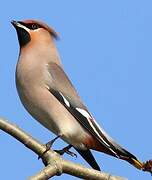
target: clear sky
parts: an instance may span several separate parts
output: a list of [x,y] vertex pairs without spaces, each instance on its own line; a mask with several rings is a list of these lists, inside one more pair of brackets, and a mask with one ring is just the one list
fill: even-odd
[[[19,52],[19,48],[16,33],[10,22],[11,20],[38,19],[43,21],[53,27],[60,35],[60,39],[57,43],[58,48],[66,71],[79,93],[91,112],[97,120],[99,124],[103,126],[109,134],[128,150],[143,161],[147,160],[152,158],[151,130],[152,124],[152,9],[152,1],[148,0],[143,1],[139,0],[130,0],[124,1],[120,0],[110,1],[96,0],[58,1],[60,0],[32,1],[28,0],[24,1],[12,1],[6,0],[0,2],[0,45],[1,49],[0,72],[1,91],[0,96],[1,101],[0,110],[0,116],[4,117],[18,125],[34,137],[45,143],[55,136],[43,127],[26,112],[19,100],[16,90],[14,78],[15,68]],[[18,180],[25,179],[42,169],[43,165],[36,155],[14,139],[0,130],[0,179],[11,180],[9,179]],[[109,156],[102,153],[94,152],[95,157],[100,165],[102,170],[113,174],[128,177],[129,180],[151,180],[150,174],[140,171],[136,169],[128,163]],[[66,155],[64,157],[74,162],[78,162],[89,167],[81,157],[73,158]],[[57,141],[54,147],[59,149],[66,145],[61,141]],[[64,176],[52,178],[55,179],[77,179],[70,176]]]

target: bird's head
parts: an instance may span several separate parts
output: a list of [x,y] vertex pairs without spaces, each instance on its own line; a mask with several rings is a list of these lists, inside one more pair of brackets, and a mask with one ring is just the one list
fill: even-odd
[[50,41],[50,38],[55,39],[53,38],[58,39],[58,34],[50,27],[46,24],[42,22],[36,20],[32,20],[16,21],[12,20],[14,21],[11,21],[12,24],[15,28],[17,32],[19,42],[20,46],[21,47],[22,47],[33,41],[37,43],[37,41],[41,42],[46,41]]

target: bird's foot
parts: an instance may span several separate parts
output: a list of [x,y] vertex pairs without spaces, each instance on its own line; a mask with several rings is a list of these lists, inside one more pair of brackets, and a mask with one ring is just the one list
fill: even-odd
[[62,154],[66,153],[72,156],[73,157],[77,157],[77,154],[73,152],[72,153],[69,149],[73,146],[71,145],[69,145],[64,148],[60,150],[53,150],[56,152],[61,155],[64,155]]
[[58,136],[56,137],[50,141],[45,144],[46,148],[46,149],[42,154],[38,156],[38,159],[42,158],[45,153],[50,150],[50,149],[54,143],[60,136]]
[[143,164],[143,171],[146,171],[151,173],[152,176],[152,160],[149,160],[144,163]]

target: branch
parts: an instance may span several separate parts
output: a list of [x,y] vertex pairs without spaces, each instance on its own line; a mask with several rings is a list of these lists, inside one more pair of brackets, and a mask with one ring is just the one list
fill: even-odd
[[[50,150],[45,153],[42,158],[43,162],[46,167],[39,172],[35,175],[29,178],[29,180],[46,180],[53,176],[58,175],[58,176],[64,173],[81,178],[85,179],[96,180],[127,180],[124,178],[120,177],[111,175],[107,173],[100,172],[93,169],[86,168],[81,165],[70,162],[72,161],[65,160],[59,155],[55,152],[50,149]],[[39,156],[41,156],[46,149],[46,146],[41,143],[22,130],[17,126],[13,124],[2,118],[0,118],[0,129],[9,134],[25,145],[28,148],[34,152]]]

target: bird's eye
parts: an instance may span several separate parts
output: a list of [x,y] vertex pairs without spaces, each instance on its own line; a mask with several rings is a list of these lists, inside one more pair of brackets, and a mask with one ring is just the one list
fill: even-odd
[[32,23],[31,28],[34,30],[39,28],[39,25],[37,24],[33,24]]

